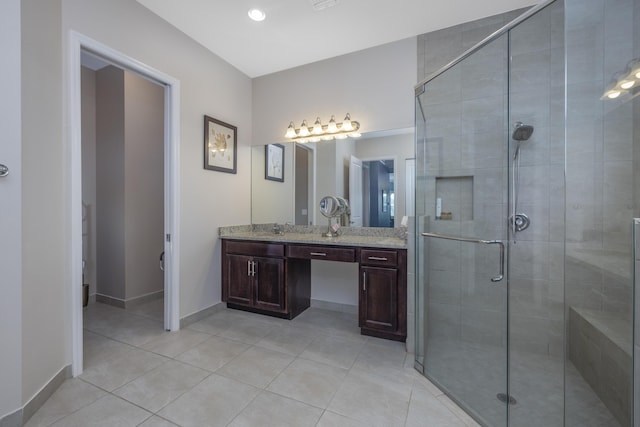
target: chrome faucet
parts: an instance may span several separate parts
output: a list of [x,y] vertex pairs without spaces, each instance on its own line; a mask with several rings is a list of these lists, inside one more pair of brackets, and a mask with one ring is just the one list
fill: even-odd
[[280,225],[276,223],[275,222],[272,229],[274,234],[279,235],[285,234],[284,233]]

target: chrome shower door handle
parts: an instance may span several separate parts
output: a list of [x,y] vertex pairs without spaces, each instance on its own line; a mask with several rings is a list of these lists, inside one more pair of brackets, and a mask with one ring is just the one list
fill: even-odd
[[499,274],[491,278],[491,282],[498,282],[503,280],[504,276],[504,262],[505,246],[503,241],[499,240],[486,240],[453,236],[444,235],[440,234],[423,232],[422,236],[426,237],[457,241],[479,244],[495,245],[499,245],[500,250],[499,269]]
[[503,280],[504,276],[504,264],[505,246],[503,241],[499,240],[492,240],[490,241],[481,241],[481,243],[488,244],[495,244],[499,245],[500,253],[499,258],[500,256],[499,265],[499,273],[497,276],[490,278],[491,282],[498,282]]
[[2,164],[0,164],[0,178],[2,177],[6,177],[9,173],[9,169],[6,165]]
[[160,254],[159,261],[159,267],[161,271],[165,271],[164,264],[164,257],[165,253],[164,251]]

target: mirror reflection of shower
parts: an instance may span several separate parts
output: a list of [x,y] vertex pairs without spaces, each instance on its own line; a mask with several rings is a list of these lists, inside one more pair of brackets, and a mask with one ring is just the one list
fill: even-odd
[[518,121],[514,125],[514,129],[512,134],[512,138],[516,143],[516,147],[513,159],[513,183],[512,187],[513,195],[512,199],[513,201],[512,212],[509,218],[509,222],[514,233],[526,230],[530,225],[530,218],[524,213],[518,212],[518,200],[520,189],[520,151],[522,147],[529,139],[534,131],[534,127]]

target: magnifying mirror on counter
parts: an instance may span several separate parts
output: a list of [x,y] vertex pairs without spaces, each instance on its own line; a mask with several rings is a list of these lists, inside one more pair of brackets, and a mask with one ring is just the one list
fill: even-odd
[[326,196],[321,199],[319,206],[320,206],[320,213],[328,219],[328,228],[326,233],[323,233],[323,237],[337,237],[338,235],[337,231],[339,227],[332,227],[332,218],[338,217],[342,214],[344,210],[344,206],[336,197],[332,196]]

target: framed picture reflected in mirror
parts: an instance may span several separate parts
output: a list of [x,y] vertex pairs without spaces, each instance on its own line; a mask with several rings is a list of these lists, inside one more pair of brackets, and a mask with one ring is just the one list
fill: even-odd
[[265,179],[280,182],[284,182],[284,153],[285,147],[281,144],[267,144],[265,147]]

